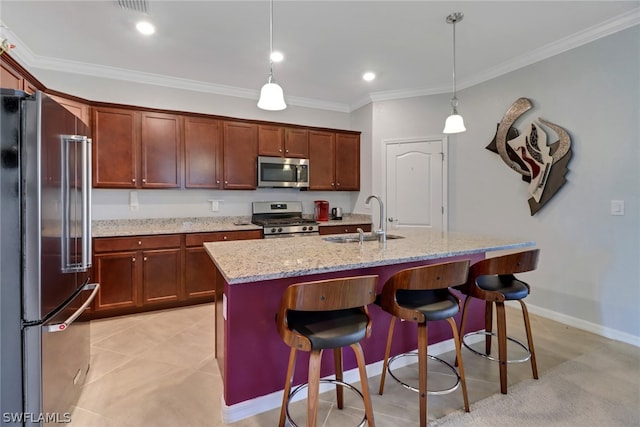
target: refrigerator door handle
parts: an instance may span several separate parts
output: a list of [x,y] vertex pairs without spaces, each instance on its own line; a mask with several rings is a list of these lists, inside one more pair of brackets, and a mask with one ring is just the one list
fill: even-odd
[[[62,250],[62,272],[86,271],[91,265],[91,194],[92,186],[91,163],[91,139],[81,135],[61,135],[63,145],[62,149],[61,166],[62,180],[61,180],[63,212],[62,217],[62,231],[63,235]],[[71,153],[70,144],[77,144],[81,144],[81,174],[81,221],[80,225],[81,243],[80,247],[81,251],[80,257],[74,263],[71,245],[72,235],[71,189],[73,185],[69,161],[69,157]]]
[[82,144],[82,169],[83,171],[82,196],[82,266],[85,270],[91,267],[92,246],[91,221],[91,214],[92,173],[91,163],[92,149],[92,139],[84,137]]
[[92,290],[92,292],[88,299],[68,318],[64,322],[47,325],[42,327],[44,332],[60,332],[66,330],[85,310],[91,303],[97,294],[99,290],[100,286],[98,283],[87,283],[82,289],[83,291],[88,290]]

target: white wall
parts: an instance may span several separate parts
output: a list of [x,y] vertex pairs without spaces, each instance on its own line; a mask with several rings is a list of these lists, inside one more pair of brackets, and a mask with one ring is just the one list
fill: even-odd
[[[449,138],[449,229],[534,239],[542,250],[538,270],[528,275],[533,290],[527,302],[540,312],[595,332],[640,345],[640,77],[640,27],[635,27],[459,92],[460,106],[468,131]],[[497,124],[508,107],[520,96],[532,99],[534,109],[521,119],[525,122],[542,117],[567,129],[572,138],[573,157],[569,164],[568,182],[534,217],[529,213],[527,184],[496,155],[484,148],[494,136]],[[449,112],[449,95],[376,102],[373,108],[372,164],[382,166],[382,140],[390,138],[405,138],[440,134],[446,116]],[[610,216],[609,210],[612,199],[625,200],[625,216]],[[382,178],[374,174],[372,184],[374,193],[382,188]]]

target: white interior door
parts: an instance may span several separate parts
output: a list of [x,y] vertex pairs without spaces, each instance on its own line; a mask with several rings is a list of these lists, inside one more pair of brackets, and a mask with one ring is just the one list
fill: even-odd
[[398,227],[420,227],[431,228],[439,231],[446,230],[446,170],[444,150],[446,146],[443,139],[399,141],[387,141],[386,146],[386,185],[387,227],[389,231]]

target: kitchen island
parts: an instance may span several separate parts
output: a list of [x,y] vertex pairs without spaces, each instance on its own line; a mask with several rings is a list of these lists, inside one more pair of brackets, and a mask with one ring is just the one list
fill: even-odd
[[[472,263],[484,258],[487,252],[519,249],[534,246],[532,241],[521,239],[504,239],[450,232],[434,232],[423,229],[399,229],[392,232],[401,238],[388,240],[385,247],[377,241],[367,241],[362,244],[329,242],[324,236],[272,239],[203,244],[216,267],[216,355],[223,382],[223,421],[230,422],[280,406],[289,350],[276,332],[275,317],[281,296],[286,288],[293,283],[349,276],[375,274],[379,276],[378,293],[390,275],[404,268],[469,258]],[[370,376],[378,374],[381,368],[390,316],[372,304],[369,308],[373,321],[371,337],[363,341],[362,345]],[[391,354],[399,354],[416,348],[417,342],[415,324],[404,322],[397,326]],[[436,322],[429,329],[429,344],[445,342],[451,338],[449,325]],[[472,304],[467,331],[483,329],[483,304],[479,301]],[[308,358],[299,356],[294,379],[295,384],[306,382]],[[331,375],[333,368],[330,352],[325,352],[321,376]],[[353,354],[347,351],[344,356],[345,373],[356,366]]]

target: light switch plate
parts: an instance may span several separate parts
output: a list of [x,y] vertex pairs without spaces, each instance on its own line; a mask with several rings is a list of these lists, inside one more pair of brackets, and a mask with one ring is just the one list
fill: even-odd
[[610,211],[611,215],[624,215],[624,200],[611,200],[611,204]]

